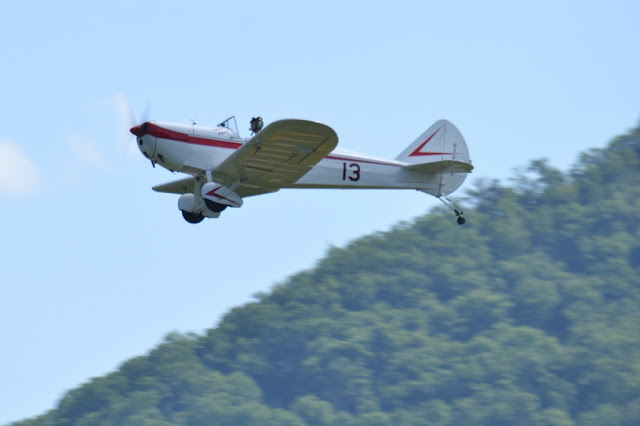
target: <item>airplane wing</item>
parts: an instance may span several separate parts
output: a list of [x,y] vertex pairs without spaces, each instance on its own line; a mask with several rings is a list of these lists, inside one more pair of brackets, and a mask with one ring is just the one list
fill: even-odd
[[[334,130],[327,126],[316,122],[294,119],[274,121],[243,145],[212,171],[213,181],[228,186],[240,183],[234,190],[241,198],[277,191],[282,187],[294,183],[298,180],[337,146],[338,138]],[[155,186],[152,189],[159,192],[182,194],[195,191],[195,176]]]
[[338,138],[334,130],[323,124],[306,120],[286,119],[271,123],[226,159],[212,172],[213,180],[227,186],[239,184],[234,191],[242,197],[277,191],[282,187],[296,182],[337,146]]
[[[187,193],[193,193],[195,190],[195,185],[196,177],[190,177],[154,186],[152,189],[157,192],[177,194],[180,195]],[[242,198],[260,194],[277,191],[279,188],[271,189],[256,187],[250,187],[242,187],[241,190],[235,190]]]
[[158,192],[178,194],[181,195],[187,193],[193,193],[195,189],[195,176],[186,178],[170,182],[154,186],[152,189]]

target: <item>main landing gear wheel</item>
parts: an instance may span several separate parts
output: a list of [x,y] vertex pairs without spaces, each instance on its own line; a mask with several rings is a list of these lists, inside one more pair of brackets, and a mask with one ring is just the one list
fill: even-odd
[[204,201],[207,208],[213,212],[218,213],[222,212],[222,211],[228,207],[229,206],[219,203],[215,202],[205,198]]
[[182,210],[182,214],[184,219],[188,222],[192,224],[196,224],[201,222],[204,220],[204,216],[200,214],[196,213],[192,213],[184,210]]
[[466,224],[465,223],[465,218],[461,216],[460,215],[457,219],[457,223],[460,225]]

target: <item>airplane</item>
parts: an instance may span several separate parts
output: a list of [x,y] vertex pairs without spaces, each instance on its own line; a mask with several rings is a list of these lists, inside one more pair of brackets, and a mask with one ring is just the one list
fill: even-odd
[[246,139],[239,136],[235,117],[231,117],[216,126],[187,125],[154,121],[146,121],[130,129],[142,154],[155,166],[159,165],[173,172],[186,173],[188,177],[152,187],[154,191],[179,195],[178,206],[185,220],[191,224],[199,223],[206,218],[218,218],[224,209],[242,207],[245,198],[289,188],[386,189],[414,189],[436,197],[456,213],[458,225],[466,223],[462,212],[447,196],[459,188],[473,168],[466,142],[457,128],[447,120],[436,121],[393,160],[386,159],[338,148],[338,136],[331,127],[317,122],[300,119],[283,119],[273,122]]

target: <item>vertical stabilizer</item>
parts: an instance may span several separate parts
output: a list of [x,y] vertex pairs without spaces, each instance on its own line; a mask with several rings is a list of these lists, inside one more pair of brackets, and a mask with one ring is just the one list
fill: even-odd
[[446,120],[439,120],[430,127],[410,145],[396,157],[396,160],[412,165],[448,161],[462,162],[471,165],[469,153],[466,143],[462,135],[459,131],[453,124]]

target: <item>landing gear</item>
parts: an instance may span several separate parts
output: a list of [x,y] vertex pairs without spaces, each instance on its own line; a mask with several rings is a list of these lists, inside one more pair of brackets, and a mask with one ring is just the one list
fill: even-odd
[[184,219],[188,222],[192,224],[196,224],[201,222],[204,220],[204,216],[198,213],[193,213],[183,210],[182,209],[182,214]]
[[208,209],[212,211],[212,212],[219,213],[221,212],[228,207],[227,205],[219,203],[217,203],[208,199],[204,198],[204,202]]
[[452,201],[445,197],[439,196],[441,197],[437,197],[440,201],[448,207],[453,210],[457,217],[457,222],[460,226],[461,225],[465,224],[466,220],[463,216],[463,211],[458,209],[458,208]]

